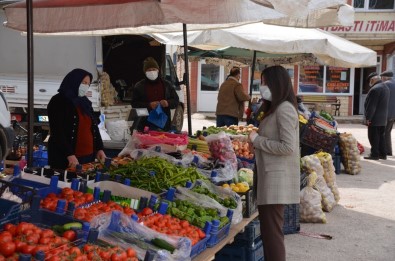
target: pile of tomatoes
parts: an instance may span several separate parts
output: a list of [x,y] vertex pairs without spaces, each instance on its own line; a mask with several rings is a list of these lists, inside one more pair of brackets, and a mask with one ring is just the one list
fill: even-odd
[[42,229],[33,224],[25,222],[22,222],[17,225],[9,223],[5,224],[1,233],[0,231],[0,261],[5,260],[19,260],[19,254],[29,254],[34,257],[38,251],[43,251],[45,255],[45,260],[53,261],[80,260],[117,260],[138,261],[136,251],[131,248],[124,250],[118,247],[101,247],[91,244],[87,244],[81,249],[72,243],[76,238],[76,233],[72,230],[67,230],[60,236],[56,235],[54,231],[50,229]]
[[57,196],[55,193],[51,193],[46,196],[42,201],[41,199],[41,207],[55,212],[57,204],[60,199],[66,200],[65,210],[67,210],[68,204],[68,203],[73,202],[75,205],[77,207],[83,204],[85,204],[93,201],[94,199],[93,194],[80,192],[81,191],[75,191],[70,188],[63,188],[61,192]]
[[65,231],[62,236],[56,235],[53,230],[40,228],[30,223],[22,222],[17,225],[9,223],[5,224],[1,233],[0,231],[0,260],[18,260],[18,254],[20,253],[34,255],[39,251],[43,251],[47,257],[58,254],[63,251],[70,248],[70,242],[76,239],[76,234],[74,231],[70,230]]
[[193,225],[189,224],[189,222],[185,220],[181,220],[166,214],[164,215],[159,213],[150,215],[139,218],[139,222],[143,223],[146,226],[154,230],[165,234],[183,237],[187,237],[191,239],[193,245],[194,245],[206,237],[205,233],[199,228]]
[[115,202],[111,201],[107,201],[109,202],[101,202],[95,203],[90,206],[86,208],[79,208],[74,211],[74,218],[81,220],[90,222],[94,217],[103,213],[111,212],[112,211],[117,210],[129,216],[130,216],[136,213],[135,212],[132,208],[128,207],[123,207]]

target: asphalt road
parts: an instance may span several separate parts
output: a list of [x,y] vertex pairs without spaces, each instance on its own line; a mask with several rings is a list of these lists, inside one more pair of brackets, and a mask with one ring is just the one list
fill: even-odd
[[[336,176],[341,199],[336,207],[330,213],[326,213],[327,224],[317,224],[305,223],[301,224],[301,230],[304,234],[294,234],[285,236],[287,256],[287,261],[314,261],[318,260],[325,261],[352,261],[356,260],[395,261],[395,157],[391,156],[387,160],[371,161],[365,160],[361,157],[362,171],[357,175],[346,174],[342,165],[342,173]],[[367,137],[367,130],[365,126],[357,124],[339,124],[338,131],[350,133],[365,147],[365,154],[369,154],[370,146]],[[203,115],[197,114],[192,116],[192,128],[193,132],[200,129],[204,126],[211,126],[216,124],[213,120],[206,120]],[[322,239],[316,237],[323,234],[330,235],[332,239]],[[184,130],[189,129],[185,118]],[[395,148],[394,137],[392,147]],[[395,136],[395,130],[392,135]]]

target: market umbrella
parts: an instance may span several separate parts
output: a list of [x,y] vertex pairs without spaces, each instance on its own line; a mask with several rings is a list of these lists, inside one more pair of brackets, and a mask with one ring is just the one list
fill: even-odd
[[[182,27],[176,24],[178,23],[191,25],[189,30],[219,27],[228,27],[232,24],[261,21],[270,24],[301,27],[318,27],[332,25],[352,26],[354,21],[354,12],[352,7],[346,4],[347,0],[301,0],[297,1],[291,0],[203,0],[196,1],[176,0],[47,0],[32,0],[34,21],[33,31],[37,33],[57,33],[98,34],[103,35],[133,33],[150,33],[145,31],[157,32],[182,31]],[[7,18],[6,26],[16,30],[27,31],[26,8],[25,0],[9,5],[4,8]],[[151,29],[151,25],[157,25]]]
[[[255,21],[265,21],[269,23],[275,23],[292,26],[310,27],[336,25],[352,25],[354,18],[353,8],[347,5],[345,0],[303,0],[301,5],[295,4],[293,0],[258,0],[254,1],[244,0],[202,0],[198,1],[168,0],[157,1],[153,0],[26,0],[4,7],[7,18],[6,26],[19,31],[27,31],[28,53],[28,82],[29,130],[28,147],[29,157],[28,161],[30,166],[32,161],[33,119],[33,106],[34,102],[33,91],[33,43],[32,36],[33,32],[50,33],[63,32],[63,33],[91,35],[95,32],[101,35],[131,33],[130,28],[138,28],[140,34],[149,29],[151,25],[158,25],[154,32],[163,32],[163,26],[169,32],[168,24],[182,23],[182,30],[184,34],[184,46],[187,46],[186,31],[186,24],[205,24],[196,26],[196,29],[230,26],[237,24]],[[191,135],[191,120],[188,69],[189,64],[185,63],[187,95],[188,103],[188,130]],[[286,8],[292,4],[295,8]],[[186,51],[184,60],[188,60]],[[125,31],[119,30],[125,28],[130,29]],[[274,10],[278,8],[281,12]],[[33,15],[35,19],[33,24]]]

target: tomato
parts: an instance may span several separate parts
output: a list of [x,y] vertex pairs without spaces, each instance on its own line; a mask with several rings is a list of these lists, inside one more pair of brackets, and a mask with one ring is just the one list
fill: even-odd
[[0,244],[3,243],[9,242],[12,241],[13,236],[12,235],[9,231],[4,231],[0,233]]
[[84,194],[85,202],[90,202],[94,200],[93,194],[86,193]]
[[76,232],[72,230],[68,230],[63,233],[63,237],[69,240],[70,241],[74,241],[76,238]]
[[111,257],[111,261],[122,261],[126,260],[127,256],[126,252],[124,251],[117,251],[117,252],[112,254]]
[[41,232],[40,237],[41,235],[41,238],[53,237],[55,235],[53,230],[47,229],[43,229]]
[[34,257],[38,251],[41,251],[45,253],[45,252],[49,251],[49,246],[47,245],[38,245],[31,251],[33,252],[31,252]]
[[23,231],[23,234],[27,236],[32,235],[30,234],[34,234],[34,231],[31,229],[27,229]]
[[20,252],[25,245],[26,245],[28,244],[20,239],[14,239],[14,241],[17,253],[18,252]]
[[11,223],[8,223],[4,224],[3,228],[5,231],[9,231],[11,229],[9,228],[17,227],[13,224]]
[[4,261],[5,259],[5,257],[1,255],[0,256],[0,261]]
[[78,256],[72,260],[76,261],[84,261],[88,260],[88,259],[87,255],[79,255],[81,256]]
[[4,242],[1,244],[0,245],[0,254],[4,255],[6,257],[13,255],[16,249],[15,243],[11,241],[12,242]]
[[63,188],[61,193],[63,196],[70,195],[72,196],[74,192],[71,188],[66,188],[68,187],[64,188]]
[[37,244],[40,238],[40,235],[38,234],[31,234],[27,236],[26,237],[26,242],[32,244]]
[[77,257],[81,255],[81,250],[77,247],[71,247],[68,252],[69,252],[70,255],[75,255]]
[[24,231],[28,229],[29,229],[29,224],[25,222],[22,222],[18,224],[16,230],[16,234],[19,235],[23,234]]
[[99,253],[100,257],[104,260],[110,260],[111,256],[111,253],[110,252],[105,250],[103,250],[99,251]]
[[49,261],[61,261],[61,258],[60,257],[56,255],[52,255],[48,260]]
[[51,242],[51,238],[49,237],[42,237],[40,238],[38,243],[40,244],[44,244],[47,245]]
[[146,216],[152,214],[153,212],[154,211],[150,208],[147,207],[145,208],[141,211],[142,215]]
[[126,251],[127,257],[135,257],[136,255],[136,251],[132,248],[128,248]]
[[96,246],[88,244],[86,244],[85,246],[84,244],[83,251],[86,253],[88,253],[95,250],[96,248]]

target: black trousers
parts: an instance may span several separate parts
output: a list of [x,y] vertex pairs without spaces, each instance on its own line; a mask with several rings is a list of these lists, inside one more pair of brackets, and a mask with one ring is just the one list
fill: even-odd
[[386,149],[387,155],[393,155],[392,152],[392,142],[391,133],[395,119],[392,119],[387,121],[387,125],[385,129],[385,135],[386,145]]
[[272,205],[258,205],[259,217],[260,222],[261,238],[263,242],[264,254],[264,261],[286,261],[286,253],[285,249],[283,229],[284,219],[284,205],[276,204]]
[[371,156],[374,157],[380,157],[378,156],[385,157],[387,154],[386,149],[385,134],[385,130],[386,126],[369,126],[368,129],[368,137],[371,147]]

